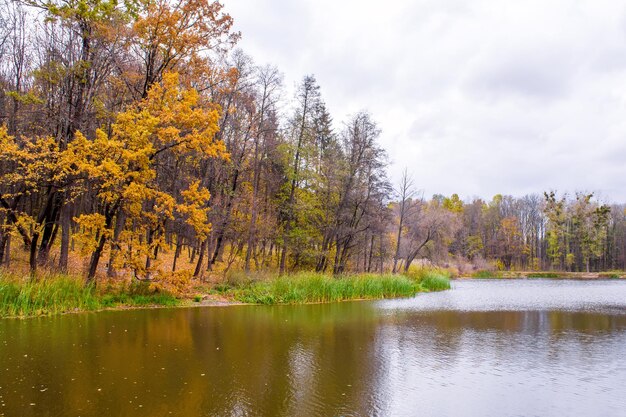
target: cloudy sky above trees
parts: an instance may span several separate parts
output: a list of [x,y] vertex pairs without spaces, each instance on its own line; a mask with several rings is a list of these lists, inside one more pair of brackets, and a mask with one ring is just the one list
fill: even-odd
[[435,193],[488,197],[498,193],[520,195],[552,189],[562,191],[595,191],[609,201],[626,201],[626,2],[611,0],[396,0],[389,2],[354,0],[231,0],[224,3],[243,36],[239,45],[260,64],[273,63],[285,74],[286,95],[305,74],[315,74],[337,128],[348,116],[366,108],[382,128],[381,142],[391,156],[391,178],[397,181],[406,166],[427,197]]

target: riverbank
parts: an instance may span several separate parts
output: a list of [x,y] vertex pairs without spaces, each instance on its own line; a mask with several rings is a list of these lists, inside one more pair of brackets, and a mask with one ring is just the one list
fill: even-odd
[[479,278],[492,279],[497,278],[508,279],[531,278],[543,278],[566,279],[578,279],[582,280],[605,279],[626,279],[626,272],[622,271],[617,271],[595,272],[590,273],[584,272],[572,272],[550,271],[484,271],[477,271],[462,278]]
[[175,307],[242,304],[262,304],[266,305],[319,303],[356,300],[410,297],[422,292],[450,289],[449,277],[442,272],[428,271],[420,274],[396,275],[359,274],[337,277],[313,273],[302,273],[286,276],[265,276],[243,275],[238,279],[213,285],[194,285],[176,296],[143,282],[113,287],[84,286],[80,277],[60,274],[48,275],[36,281],[8,274],[0,275],[0,318],[17,317],[28,317],[79,312],[135,308]]
[[293,275],[249,282],[243,285],[223,288],[218,286],[216,290],[225,296],[244,303],[273,305],[281,304],[320,303],[353,300],[410,297],[420,292],[450,289],[449,277],[433,273],[425,277],[413,277],[409,275],[379,274],[361,274],[336,277],[328,275],[312,273],[300,273]]
[[180,300],[170,294],[153,292],[149,293],[141,290],[137,287],[131,287],[121,290],[110,291],[96,289],[93,285],[85,286],[80,278],[62,274],[47,276],[37,281],[31,281],[26,278],[20,278],[4,275],[0,276],[0,318],[13,317],[27,317],[87,311],[94,311],[121,308],[132,308],[156,306],[175,306],[180,304]]

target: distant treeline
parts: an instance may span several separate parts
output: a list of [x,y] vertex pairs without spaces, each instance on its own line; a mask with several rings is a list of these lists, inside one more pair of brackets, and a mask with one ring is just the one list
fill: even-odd
[[34,273],[40,267],[83,272],[87,278],[124,275],[146,280],[167,276],[188,277],[232,269],[289,271],[312,270],[339,273],[350,271],[380,272],[408,268],[416,259],[427,258],[436,263],[464,262],[506,268],[610,269],[624,267],[624,209],[602,206],[583,194],[570,201],[552,195],[517,198],[497,196],[492,202],[461,202],[458,197],[436,197],[429,201],[416,198],[407,176],[398,194],[386,176],[387,155],[377,142],[380,132],[368,112],[357,113],[336,129],[313,75],[304,77],[293,100],[282,93],[282,76],[276,67],[259,65],[234,46],[239,38],[221,4],[210,0],[154,1],[72,0],[23,2],[0,0],[0,157],[0,261],[6,266],[21,261]]
[[470,267],[483,269],[551,270],[574,271],[601,271],[626,268],[626,206],[603,204],[594,200],[593,194],[577,193],[573,196],[564,195],[560,197],[554,192],[547,192],[542,195],[535,194],[517,198],[510,196],[496,195],[490,202],[479,199],[463,202],[456,194],[449,197],[436,195],[429,201],[408,197],[393,205],[396,220],[404,217],[397,262],[406,267],[416,253],[435,262],[455,264],[462,269],[468,267],[464,262],[470,262]]

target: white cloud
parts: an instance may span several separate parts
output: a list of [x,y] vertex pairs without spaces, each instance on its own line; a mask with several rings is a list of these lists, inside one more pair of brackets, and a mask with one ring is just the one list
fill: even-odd
[[383,129],[381,140],[392,160],[391,175],[397,179],[404,166],[410,167],[427,196],[434,193],[489,196],[496,193],[521,194],[548,190],[596,190],[614,200],[626,201],[626,162],[626,3],[612,0],[471,0],[397,0],[392,2],[311,0],[294,2],[287,0],[232,0],[225,5],[243,36],[240,46],[260,63],[274,63],[285,73],[287,87],[292,87],[306,74],[315,73],[327,104],[338,123],[360,109],[368,109]]

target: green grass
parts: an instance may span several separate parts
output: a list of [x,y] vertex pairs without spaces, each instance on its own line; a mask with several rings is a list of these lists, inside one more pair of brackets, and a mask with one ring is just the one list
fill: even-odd
[[132,294],[120,293],[118,294],[104,294],[100,299],[101,306],[105,308],[108,307],[127,306],[134,307],[142,307],[155,305],[162,306],[177,306],[181,301],[169,294],[162,293],[146,294]]
[[361,299],[374,299],[398,297],[410,297],[423,290],[422,286],[416,281],[401,275],[376,275],[372,274],[350,275],[335,277],[322,274],[308,273],[300,273],[294,275],[279,277],[263,281],[250,282],[239,287],[219,286],[216,290],[241,302],[259,304],[288,304],[328,302]]
[[534,273],[530,273],[526,274],[527,278],[558,278],[563,276],[566,274],[561,273],[561,274],[553,272],[532,272]]
[[606,272],[603,272],[598,274],[598,277],[601,278],[617,279],[622,277],[620,276],[624,275],[624,273],[620,271],[610,271]]
[[438,268],[417,268],[409,271],[406,275],[408,277],[419,283],[424,290],[429,291],[439,291],[446,290],[451,288],[450,283],[451,274],[449,270]]
[[449,277],[435,272],[433,272],[425,277],[420,281],[420,285],[425,289],[431,291],[439,291],[446,290],[451,288],[450,281]]
[[[280,277],[266,275],[234,277],[227,282],[214,287],[211,292],[223,295],[240,302],[259,304],[294,304],[330,302],[347,300],[410,297],[419,292],[450,289],[449,275],[439,270],[422,270],[405,275],[383,274],[385,275],[368,274],[348,275],[337,277],[313,273],[303,273]],[[84,286],[81,278],[64,275],[55,275],[36,281],[0,273],[0,317],[25,317],[55,314],[76,311],[90,311],[118,307],[173,306],[179,305],[181,301],[170,294],[152,291],[147,283],[137,282],[122,288],[101,288],[97,289],[93,286]],[[203,296],[197,293],[192,300],[200,302]]]
[[57,314],[75,311],[90,311],[119,306],[130,306],[134,307],[154,305],[172,306],[178,304],[179,300],[168,294],[162,293],[128,292],[100,293],[92,286],[84,286],[82,279],[63,275],[50,275],[38,281],[23,280],[9,275],[0,275],[0,317],[24,317]]
[[98,308],[100,304],[93,287],[85,287],[77,280],[67,277],[57,277],[55,278],[47,278],[41,281],[33,282],[0,281],[0,317],[15,316],[30,316],[54,314],[77,310],[93,310]]
[[472,273],[471,277],[476,278],[490,279],[491,278],[502,278],[503,274],[501,272],[497,271],[480,270],[473,273]]

